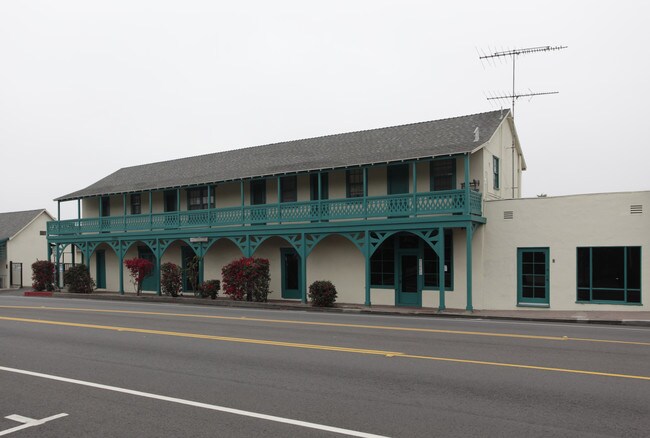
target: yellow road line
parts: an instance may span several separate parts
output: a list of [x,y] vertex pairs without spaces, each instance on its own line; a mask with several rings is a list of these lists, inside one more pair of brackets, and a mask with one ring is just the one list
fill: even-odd
[[215,340],[219,341],[267,345],[322,350],[367,354],[386,355],[396,355],[401,353],[387,351],[330,346],[276,341],[221,336],[191,333],[156,330],[127,327],[98,325],[68,322],[8,317],[0,317],[1,320],[63,326],[125,332],[151,334],[200,339]]
[[168,316],[190,318],[244,321],[300,325],[323,326],[347,328],[354,328],[395,331],[430,333],[475,336],[510,338],[536,340],[586,342],[646,346],[650,346],[650,342],[597,339],[591,338],[579,338],[563,336],[551,336],[529,335],[487,332],[436,329],[405,327],[371,325],[304,321],[271,319],[247,317],[234,317],[211,315],[140,311],[119,310],[76,308],[50,307],[42,306],[0,306],[0,309],[12,309],[47,310],[100,313],[129,314],[137,315]]
[[229,337],[190,333],[134,328],[130,327],[108,326],[67,322],[7,317],[0,317],[0,320],[51,325],[85,328],[123,332],[151,334],[159,335],[220,341],[284,347],[364,354],[394,358],[418,359],[445,362],[492,366],[543,371],[557,372],[629,379],[650,381],[650,376],[643,376],[561,368],[475,360],[409,354],[389,351],[310,344],[243,338]]

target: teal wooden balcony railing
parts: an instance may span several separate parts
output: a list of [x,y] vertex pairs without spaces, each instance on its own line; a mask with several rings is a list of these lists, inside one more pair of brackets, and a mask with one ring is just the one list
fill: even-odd
[[48,235],[70,235],[86,233],[165,230],[262,224],[275,224],[303,222],[307,223],[326,220],[359,220],[375,218],[412,217],[432,215],[466,214],[465,205],[469,202],[470,214],[481,215],[482,205],[481,193],[471,191],[468,201],[464,190],[442,191],[410,194],[299,202],[209,209],[205,210],[181,211],[162,213],[88,218],[47,222]]

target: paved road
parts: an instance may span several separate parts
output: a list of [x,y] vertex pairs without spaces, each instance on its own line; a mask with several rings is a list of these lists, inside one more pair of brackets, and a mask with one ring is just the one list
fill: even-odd
[[[103,436],[282,437],[372,436],[437,437],[649,436],[650,425],[650,329],[566,324],[460,320],[367,315],[250,310],[210,307],[0,296],[0,436],[23,437]],[[30,420],[51,420],[39,425]]]

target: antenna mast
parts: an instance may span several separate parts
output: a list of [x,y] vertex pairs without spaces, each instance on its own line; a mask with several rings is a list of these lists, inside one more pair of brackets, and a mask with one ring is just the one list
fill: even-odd
[[[556,94],[560,93],[556,91],[540,92],[535,93],[531,91],[528,93],[517,93],[515,88],[516,70],[516,61],[518,56],[527,54],[562,50],[568,46],[541,46],[534,47],[501,51],[493,52],[489,54],[479,54],[480,61],[486,60],[489,62],[509,57],[512,59],[512,89],[511,94],[487,96],[487,100],[498,100],[511,99],[511,106],[512,116],[514,120],[516,100],[522,97],[530,97],[544,95]],[[512,169],[512,198],[515,199],[515,189],[520,188],[515,186],[515,139],[513,135],[511,149],[512,161],[511,165]]]
[[484,54],[478,58],[481,60],[493,60],[497,58],[505,58],[510,57],[512,60],[512,92],[508,95],[497,95],[486,98],[488,100],[492,100],[511,99],[511,109],[514,118],[515,103],[518,98],[523,97],[530,97],[542,95],[558,94],[559,92],[555,91],[534,93],[533,92],[520,94],[516,93],[515,87],[516,73],[516,60],[519,55],[560,50],[567,48],[567,46],[542,46],[536,47],[509,50],[494,52],[490,54]]

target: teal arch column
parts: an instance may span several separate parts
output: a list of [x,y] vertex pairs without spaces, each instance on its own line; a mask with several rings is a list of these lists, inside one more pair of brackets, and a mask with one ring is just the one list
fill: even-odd
[[363,251],[365,262],[365,306],[371,307],[371,287],[370,264],[370,233],[366,229],[364,237],[364,246]]
[[474,311],[473,310],[472,295],[472,241],[474,230],[476,225],[470,223],[466,227],[466,283],[466,291],[467,295],[466,300],[466,310],[470,312]]
[[307,301],[307,246],[305,243],[305,233],[301,233],[300,243],[299,247],[300,261],[300,280],[302,284],[301,291],[301,302],[306,305]]
[[160,296],[162,295],[161,288],[160,274],[161,272],[161,253],[159,239],[154,242],[155,248],[154,252],[156,260],[155,265],[155,273],[157,280],[157,286],[156,295]]
[[437,246],[441,249],[438,253],[439,262],[438,263],[439,271],[438,275],[439,281],[439,306],[438,311],[442,311],[446,309],[445,296],[445,262],[444,251],[445,243],[444,228],[438,228],[438,241]]

